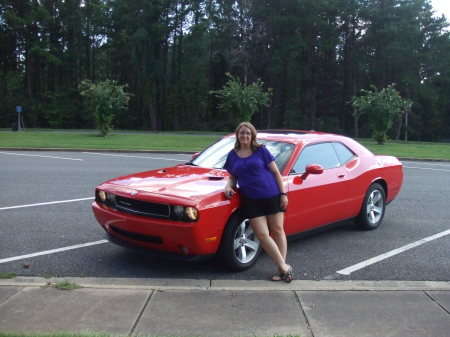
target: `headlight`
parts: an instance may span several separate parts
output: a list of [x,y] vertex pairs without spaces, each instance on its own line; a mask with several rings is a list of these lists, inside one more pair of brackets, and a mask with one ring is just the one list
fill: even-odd
[[197,220],[198,218],[198,210],[193,207],[186,207],[177,205],[172,207],[173,211],[173,217],[175,220],[193,222]]
[[97,190],[96,193],[96,200],[97,202],[102,204],[107,207],[113,208],[115,206],[116,202],[116,198],[114,194],[108,193],[102,190]]
[[185,212],[188,218],[193,221],[196,221],[198,217],[198,212],[195,208],[191,207],[186,207],[185,210]]
[[105,202],[107,198],[107,194],[103,191],[101,189],[98,193],[99,197],[100,197],[101,201]]

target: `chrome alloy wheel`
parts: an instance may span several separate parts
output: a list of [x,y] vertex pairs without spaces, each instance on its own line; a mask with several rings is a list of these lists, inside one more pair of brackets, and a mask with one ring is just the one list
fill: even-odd
[[370,193],[370,194],[367,200],[367,209],[366,207],[368,221],[372,224],[374,224],[378,222],[383,215],[384,209],[384,198],[380,190],[376,189]]
[[259,251],[260,245],[260,241],[256,237],[250,225],[250,221],[248,219],[244,219],[236,229],[234,237],[234,253],[236,258],[239,262],[244,264],[249,262],[253,260],[257,255]]

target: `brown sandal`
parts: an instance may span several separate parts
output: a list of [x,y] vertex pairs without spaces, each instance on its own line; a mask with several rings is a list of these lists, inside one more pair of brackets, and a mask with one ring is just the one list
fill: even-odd
[[285,274],[282,273],[278,271],[278,272],[274,274],[271,278],[271,281],[277,282],[279,281],[283,281],[285,278]]
[[290,266],[285,274],[280,274],[283,275],[283,280],[287,283],[291,283],[291,282],[293,279],[293,270],[292,266]]

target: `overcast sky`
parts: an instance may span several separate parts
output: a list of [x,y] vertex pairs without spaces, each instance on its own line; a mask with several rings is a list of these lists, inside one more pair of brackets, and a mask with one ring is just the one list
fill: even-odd
[[448,22],[450,18],[450,0],[431,0],[431,3],[437,15],[437,16],[441,16],[441,14],[444,14],[446,17]]

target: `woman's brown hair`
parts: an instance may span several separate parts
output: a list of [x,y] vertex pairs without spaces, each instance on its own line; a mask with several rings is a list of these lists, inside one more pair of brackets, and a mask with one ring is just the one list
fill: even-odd
[[240,148],[240,143],[238,137],[239,132],[242,127],[247,127],[251,132],[251,149],[253,153],[257,148],[261,146],[256,140],[257,136],[257,132],[256,129],[251,123],[247,122],[241,122],[237,127],[235,131],[236,139],[236,141],[234,147],[235,151],[238,151]]

